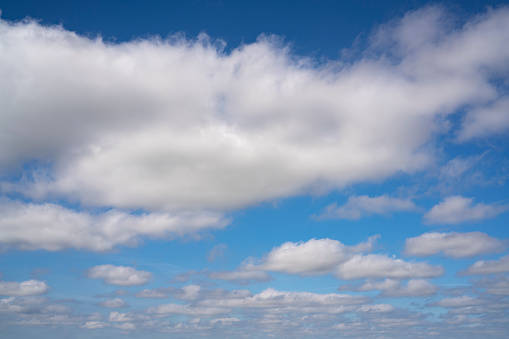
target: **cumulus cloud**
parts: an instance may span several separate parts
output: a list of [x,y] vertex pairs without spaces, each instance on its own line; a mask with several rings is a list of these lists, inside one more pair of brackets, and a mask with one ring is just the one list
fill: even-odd
[[483,275],[501,273],[505,272],[509,272],[509,254],[497,260],[477,261],[466,270],[461,273],[468,275]]
[[87,322],[81,326],[81,328],[88,329],[99,329],[104,328],[109,326],[109,324],[103,322],[95,321],[89,321]]
[[438,306],[449,308],[465,307],[470,306],[476,306],[484,303],[486,302],[480,299],[468,296],[460,296],[462,297],[458,297],[446,298],[441,300],[437,302],[431,305]]
[[356,255],[346,262],[338,266],[335,272],[336,277],[344,280],[348,280],[366,278],[385,278],[400,279],[423,278],[433,278],[441,276],[444,271],[442,267],[434,266],[421,262],[407,262],[402,260],[379,254],[369,254],[367,255]]
[[506,242],[499,240],[481,232],[457,233],[458,232],[444,233],[438,233],[434,232],[426,233],[417,237],[406,239],[405,250],[406,254],[420,257],[434,255],[442,252],[445,256],[449,256],[455,258],[460,258],[473,256],[483,254],[494,253],[503,251],[506,247]]
[[279,247],[275,248],[264,257],[262,265],[258,266],[259,269],[295,274],[311,275],[318,274],[323,274],[332,270],[332,268],[348,259],[347,250],[347,246],[336,240],[328,239],[312,239],[306,242],[301,242],[297,243],[289,242],[283,244]]
[[38,295],[43,294],[48,292],[50,288],[45,282],[36,280],[29,280],[21,282],[14,282],[0,281],[0,295],[7,296],[25,296]]
[[103,281],[108,284],[122,286],[137,286],[146,284],[152,277],[152,273],[145,271],[139,271],[131,267],[108,265],[101,265],[90,268],[87,272],[86,276],[91,279],[99,279]]
[[462,128],[458,136],[458,140],[463,142],[468,140],[492,135],[501,134],[509,129],[509,97],[506,96],[501,98],[497,101],[481,107],[478,107],[468,112],[462,124]]
[[225,298],[218,300],[204,300],[199,302],[199,306],[210,306],[232,308],[272,308],[293,307],[326,306],[351,305],[357,305],[366,303],[369,299],[363,296],[358,296],[339,294],[319,294],[307,292],[291,292],[279,291],[272,288],[268,288],[260,293],[242,298]]
[[408,281],[406,285],[402,285],[401,281],[393,279],[386,279],[381,281],[377,280],[369,280],[360,285],[355,286],[349,285],[344,285],[340,286],[339,290],[350,290],[358,292],[362,292],[376,290],[381,290],[380,296],[387,297],[427,297],[436,294],[438,287],[426,280],[420,279],[412,279]]
[[129,307],[129,304],[123,300],[118,298],[115,299],[107,300],[106,300],[97,304],[97,305],[101,307],[114,308],[122,308]]
[[[61,27],[46,27],[34,21],[11,23],[0,20],[2,81],[5,85],[0,93],[2,108],[0,167],[10,171],[34,159],[52,165],[43,172],[26,173],[27,180],[2,187],[36,198],[56,196],[77,200],[86,205],[169,211],[177,209],[230,209],[306,192],[321,192],[361,181],[381,179],[399,172],[411,173],[430,164],[433,155],[425,147],[437,129],[437,121],[461,107],[482,107],[502,100],[491,80],[494,74],[507,71],[508,48],[505,43],[509,29],[507,9],[494,10],[462,27],[444,26],[447,17],[438,8],[416,12],[382,30],[371,40],[373,53],[361,60],[348,64],[334,62],[318,65],[311,60],[293,55],[287,47],[269,36],[226,53],[204,34],[194,40],[175,37],[165,40],[155,38],[115,44],[80,36]],[[376,57],[380,49],[384,55],[391,54],[397,58]]]
[[[373,244],[379,237],[378,235],[369,238],[366,242],[353,246],[347,246],[336,240],[330,239],[312,239],[306,242],[287,242],[269,252],[260,259],[250,258],[243,263],[236,271],[224,273],[231,274],[233,278],[238,274],[242,275],[259,274],[266,274],[265,271],[280,272],[305,276],[322,275],[332,273],[337,277],[344,280],[367,278],[391,278],[396,279],[429,278],[437,277],[443,275],[443,268],[420,262],[408,262],[381,254],[364,254],[359,253],[373,248]],[[209,277],[214,277],[216,273],[212,272]]]
[[489,218],[492,218],[505,211],[509,208],[507,205],[493,205],[481,203],[473,204],[473,198],[468,198],[460,196],[451,196],[446,198],[437,205],[433,206],[431,210],[424,215],[424,222],[431,224],[457,224],[472,221],[478,221]]
[[338,207],[336,203],[327,206],[320,215],[315,218],[320,219],[344,219],[357,220],[364,216],[373,215],[371,214],[386,215],[393,212],[404,211],[414,211],[418,209],[410,199],[404,199],[392,198],[386,195],[375,197],[364,196],[351,196],[344,205]]
[[105,213],[91,214],[84,212],[80,212],[50,203],[38,204],[4,199],[0,199],[0,246],[28,250],[44,249],[54,251],[70,248],[83,249],[95,251],[105,251],[113,249],[117,245],[136,245],[140,238],[173,237],[196,233],[205,229],[223,228],[228,224],[228,220],[219,214],[203,212],[157,213],[131,214],[118,210],[111,210]]
[[438,287],[428,281],[421,279],[412,279],[404,286],[400,286],[397,288],[384,289],[381,293],[382,296],[391,297],[428,297],[436,294],[438,290]]
[[145,289],[141,291],[134,294],[135,297],[142,298],[166,298],[169,296],[168,295],[165,289],[160,289],[162,290],[156,289]]

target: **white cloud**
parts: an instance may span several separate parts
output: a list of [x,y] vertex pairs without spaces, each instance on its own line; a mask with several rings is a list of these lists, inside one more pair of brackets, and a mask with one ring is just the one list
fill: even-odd
[[349,197],[347,202],[343,205],[338,207],[336,203],[327,206],[317,218],[320,219],[344,219],[357,220],[364,216],[375,214],[384,215],[400,211],[414,211],[418,209],[410,199],[404,199],[392,198],[386,195],[375,197],[364,196],[353,196]]
[[152,273],[145,271],[138,271],[131,267],[108,265],[100,265],[91,268],[88,270],[86,276],[91,279],[100,279],[108,284],[122,286],[137,286],[146,284],[152,277]]
[[301,242],[297,243],[289,242],[283,244],[279,247],[275,248],[265,256],[261,265],[254,267],[264,270],[306,275],[323,274],[329,272],[340,263],[348,260],[347,246],[336,240],[328,239],[312,239],[306,242]]
[[405,252],[406,254],[420,257],[433,255],[442,252],[445,256],[449,256],[455,258],[460,258],[484,254],[500,252],[506,248],[506,242],[499,240],[481,232],[457,233],[458,232],[444,233],[439,233],[434,232],[423,234],[417,237],[406,239]]
[[50,288],[45,282],[36,280],[29,280],[21,282],[14,282],[0,281],[0,295],[9,296],[25,296],[38,295],[43,294],[48,292]]
[[380,296],[387,297],[427,297],[435,294],[438,290],[437,286],[423,279],[412,279],[408,281],[406,285],[402,285],[401,281],[393,279],[386,279],[382,280],[369,280],[360,285],[344,285],[340,286],[339,290],[349,290],[359,292],[363,292],[375,290],[381,290]]
[[483,137],[503,133],[509,129],[509,97],[505,96],[491,104],[484,107],[477,107],[469,112],[462,123],[462,128],[458,136],[458,141],[467,141],[471,139]]
[[118,298],[115,299],[107,300],[106,300],[102,302],[98,303],[98,306],[110,308],[120,308],[129,307],[129,304],[123,300]]
[[82,324],[81,328],[90,329],[100,329],[110,326],[106,323],[97,321],[87,321],[83,326]]
[[501,273],[505,272],[509,272],[509,254],[497,260],[491,260],[483,261],[485,260],[478,261],[471,265],[467,270],[462,272],[463,274],[470,275],[481,275]]
[[429,278],[440,276],[443,272],[443,268],[419,262],[413,263],[379,254],[370,254],[366,255],[358,253],[367,250],[371,250],[374,242],[380,237],[376,235],[369,238],[366,242],[351,246],[346,246],[337,240],[327,239],[312,239],[306,242],[287,242],[275,248],[261,259],[249,258],[234,272],[212,272],[208,275],[212,278],[218,278],[218,274],[231,275],[231,279],[240,278],[245,274],[247,278],[252,274],[256,276],[266,274],[265,271],[279,272],[306,276],[321,275],[332,273],[340,279],[347,280],[365,278],[391,278],[396,279]]
[[365,278],[384,278],[401,279],[424,278],[434,278],[443,275],[443,268],[438,266],[434,266],[421,262],[406,262],[400,259],[392,258],[385,255],[375,254],[369,254],[367,255],[356,255],[346,262],[342,264],[336,269],[335,274],[338,278],[345,280],[349,280]]
[[483,304],[485,301],[475,298],[468,296],[462,296],[460,297],[445,298],[433,304],[434,305],[450,308],[464,307],[469,306],[474,306]]
[[150,320],[150,318],[142,314],[135,313],[133,312],[121,313],[114,311],[110,312],[108,320],[111,322],[123,322],[123,323],[139,321],[148,320]]
[[492,205],[481,203],[473,205],[473,199],[460,196],[451,196],[446,198],[440,203],[432,207],[430,211],[424,215],[424,221],[431,224],[457,224],[465,222],[481,220],[494,217],[508,209],[508,205]]
[[436,294],[438,290],[438,287],[428,281],[421,279],[412,279],[404,286],[399,286],[396,288],[392,288],[386,289],[382,291],[381,295],[387,297],[427,297]]
[[462,27],[452,30],[444,13],[436,9],[414,13],[384,29],[372,41],[371,50],[398,56],[394,59],[372,56],[343,66],[337,62],[317,66],[310,60],[292,55],[289,49],[265,37],[226,54],[202,35],[194,42],[175,37],[170,41],[151,39],[115,44],[79,36],[60,27],[45,27],[34,21],[11,23],[0,21],[0,60],[3,88],[0,94],[2,105],[0,132],[4,140],[0,145],[0,168],[12,170],[33,159],[52,165],[44,171],[26,172],[25,180],[15,184],[4,183],[3,190],[16,190],[36,199],[53,196],[76,200],[85,205],[167,212],[183,209],[230,209],[307,192],[322,192],[356,182],[382,179],[399,172],[410,173],[431,164],[433,150],[424,147],[436,134],[438,120],[462,107],[483,107],[500,99],[492,80],[493,74],[506,74],[509,48],[505,42],[509,31],[508,9],[494,10]]
[[159,213],[151,213],[136,215],[117,210],[111,210],[105,213],[91,214],[75,211],[52,203],[36,204],[4,199],[0,199],[0,246],[17,248],[25,250],[43,249],[53,251],[69,248],[84,249],[95,251],[105,251],[113,249],[117,245],[137,245],[139,238],[172,237],[193,234],[206,229],[223,228],[228,224],[228,220],[216,213],[199,212]]
[[290,292],[280,291],[269,288],[258,294],[241,298],[210,299],[199,302],[199,306],[234,308],[272,308],[295,307],[320,307],[327,306],[356,305],[366,303],[369,299],[363,296],[357,296],[341,294],[319,294],[307,292]]
[[197,316],[195,315],[204,316],[209,316],[223,314],[232,312],[227,308],[223,308],[219,305],[216,307],[190,307],[189,305],[173,304],[165,304],[151,307],[147,310],[147,314],[177,314],[188,315]]
[[135,297],[142,298],[167,298],[168,296],[165,290],[155,290],[145,289],[141,291],[134,294]]

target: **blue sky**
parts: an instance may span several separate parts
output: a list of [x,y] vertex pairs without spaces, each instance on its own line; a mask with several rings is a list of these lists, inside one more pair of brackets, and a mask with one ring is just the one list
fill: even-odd
[[0,1],[0,329],[7,338],[82,338],[245,337],[448,338],[452,336],[504,338],[509,331],[509,249],[507,181],[509,177],[508,137],[509,123],[509,9],[507,1],[395,1],[391,2],[287,1],[238,2],[234,1],[68,1]]

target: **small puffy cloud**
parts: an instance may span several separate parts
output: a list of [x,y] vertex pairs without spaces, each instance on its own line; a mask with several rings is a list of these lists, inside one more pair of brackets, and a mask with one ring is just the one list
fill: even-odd
[[336,240],[328,239],[312,239],[306,242],[301,242],[297,243],[289,242],[283,244],[279,247],[275,248],[265,256],[261,265],[255,266],[263,270],[306,275],[323,274],[332,270],[332,268],[348,259],[347,246]]
[[135,313],[133,312],[121,313],[115,311],[111,312],[110,312],[108,320],[111,322],[132,322],[137,321],[150,320],[150,318],[149,317],[142,314]]
[[114,299],[106,300],[97,304],[97,305],[101,307],[112,308],[122,308],[129,307],[129,304],[123,300],[118,298]]
[[108,284],[122,286],[137,286],[146,284],[152,277],[152,273],[145,271],[138,271],[131,267],[108,265],[101,265],[90,268],[87,272],[86,276],[91,279],[99,279],[103,281]]
[[332,273],[340,279],[347,280],[366,278],[391,278],[396,279],[429,278],[440,276],[443,272],[442,268],[423,263],[409,262],[379,254],[370,254],[366,255],[359,253],[373,248],[373,244],[379,237],[378,235],[369,238],[366,242],[351,246],[347,246],[336,240],[328,239],[312,239],[306,242],[287,242],[276,248],[258,260],[251,258],[235,271],[231,272],[213,272],[208,276],[218,278],[218,274],[231,275],[232,279],[241,277],[245,274],[247,278],[251,273],[256,276],[266,274],[265,271],[279,272],[304,276],[322,275]]
[[103,322],[95,321],[88,321],[83,325],[82,324],[81,328],[88,329],[101,329],[109,326],[109,324]]
[[377,280],[371,280],[371,279],[360,285],[344,285],[340,286],[339,290],[349,290],[357,292],[363,292],[375,290],[381,290],[380,296],[385,297],[427,297],[436,294],[438,287],[426,280],[420,279],[410,279],[405,286],[398,280],[393,279]]
[[492,218],[505,211],[509,208],[507,205],[492,205],[481,203],[473,204],[473,199],[460,196],[449,196],[437,205],[433,206],[431,210],[423,216],[425,222],[431,224],[457,224],[472,221],[478,221],[489,218]]
[[462,124],[462,127],[458,135],[458,140],[462,142],[468,141],[472,139],[494,135],[503,133],[509,129],[509,96],[504,96],[492,103],[483,107],[477,107],[468,112]]
[[117,245],[136,245],[140,238],[171,237],[195,234],[203,230],[223,228],[230,222],[218,213],[200,212],[153,213],[134,215],[118,210],[111,210],[104,213],[90,214],[73,210],[51,203],[37,204],[5,199],[0,199],[0,246],[8,248],[12,247],[24,250],[31,250],[42,249],[52,251],[57,251],[69,248],[84,249],[95,251],[105,251],[113,249]]
[[45,282],[36,280],[29,280],[21,282],[14,282],[0,281],[0,295],[7,296],[25,296],[38,295],[43,294],[48,292],[50,288]]
[[401,279],[424,278],[433,278],[441,276],[444,272],[442,267],[429,265],[430,264],[419,262],[409,262],[379,254],[370,254],[366,255],[355,255],[347,261],[339,266],[335,271],[335,275],[339,278],[345,280],[349,280],[365,278],[384,278]]
[[165,289],[145,289],[141,291],[134,294],[135,297],[142,298],[165,298],[169,297]]
[[438,290],[438,287],[428,281],[421,279],[412,279],[404,286],[399,286],[396,288],[391,288],[385,289],[381,292],[381,296],[390,297],[427,297],[436,294]]
[[421,257],[433,255],[440,253],[455,258],[460,258],[473,256],[483,254],[494,253],[503,251],[506,247],[506,242],[499,240],[481,232],[457,233],[458,232],[444,233],[439,233],[434,232],[423,234],[417,237],[407,239],[405,246],[405,254]]
[[486,260],[477,261],[466,270],[460,273],[466,275],[482,275],[495,274],[500,273],[509,272],[509,254],[497,260]]
[[386,215],[393,212],[408,211],[415,211],[418,209],[410,199],[404,199],[392,198],[386,195],[375,197],[364,196],[351,196],[344,205],[338,207],[335,203],[326,207],[319,216],[315,217],[318,219],[344,219],[357,220],[364,216],[367,216],[375,214],[382,215]]

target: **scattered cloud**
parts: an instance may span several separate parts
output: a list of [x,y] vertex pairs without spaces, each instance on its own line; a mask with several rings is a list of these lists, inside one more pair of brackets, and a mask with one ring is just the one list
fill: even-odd
[[340,286],[339,290],[347,290],[359,292],[363,292],[375,290],[380,290],[381,292],[378,296],[385,297],[428,297],[436,294],[438,290],[438,287],[426,280],[420,279],[410,279],[406,285],[402,285],[401,281],[393,279],[375,280],[370,279],[359,285],[344,285]]
[[481,260],[476,262],[472,265],[466,270],[460,273],[467,275],[483,275],[500,273],[509,272],[509,255],[506,255],[497,260]]
[[509,208],[507,205],[492,205],[481,203],[473,204],[473,198],[467,198],[460,196],[451,196],[446,198],[440,203],[432,207],[430,211],[424,215],[424,222],[431,224],[457,224],[465,222],[476,221],[495,217]]
[[367,278],[384,278],[401,279],[424,278],[435,278],[441,276],[444,272],[443,268],[438,266],[434,266],[421,262],[407,262],[402,260],[379,254],[370,254],[366,255],[356,255],[344,263],[338,266],[334,275],[343,280],[349,280]]
[[361,196],[350,196],[345,204],[341,206],[339,206],[335,203],[328,206],[323,210],[321,214],[316,217],[318,219],[344,219],[357,220],[362,217],[375,214],[380,215],[387,215],[393,212],[410,211],[415,211],[419,209],[415,205],[410,199],[404,199],[392,198],[386,195],[375,197],[370,197],[366,195]]
[[129,307],[129,304],[123,300],[118,298],[114,299],[106,300],[97,304],[97,305],[101,307],[112,308],[122,308]]
[[25,250],[33,250],[42,249],[52,251],[57,251],[69,248],[84,249],[94,251],[108,251],[119,245],[136,246],[142,237],[153,238],[161,237],[168,238],[193,234],[209,229],[222,229],[230,222],[220,214],[204,212],[159,213],[131,214],[118,210],[111,210],[105,213],[91,214],[84,212],[80,212],[51,203],[37,204],[5,199],[0,199],[0,246],[7,248],[15,248]]
[[145,271],[138,271],[131,267],[108,265],[101,265],[90,268],[87,272],[86,276],[91,279],[99,279],[103,281],[108,284],[122,286],[137,286],[146,284],[152,277],[152,273]]
[[[226,275],[231,274],[232,279],[246,275],[263,276],[266,271],[294,274],[305,276],[322,275],[332,273],[340,279],[345,280],[368,278],[391,278],[396,279],[429,278],[437,277],[443,275],[443,268],[420,262],[408,262],[380,254],[360,254],[359,252],[372,249],[374,241],[380,236],[374,236],[369,238],[367,242],[352,246],[347,246],[336,240],[328,239],[312,239],[306,242],[287,242],[275,248],[261,259],[249,258],[234,272],[221,272]],[[208,275],[212,278],[216,277],[217,272],[212,272]]]
[[45,282],[36,280],[28,280],[21,282],[16,282],[0,281],[0,295],[7,296],[25,296],[40,295],[48,292],[50,288]]
[[420,236],[412,238],[407,238],[405,246],[405,254],[421,257],[429,256],[441,253],[446,256],[457,258],[469,257],[482,254],[496,253],[504,250],[507,246],[506,242],[489,236],[485,233],[479,232],[459,233],[455,232],[447,233],[439,233],[434,232],[430,233],[426,233]]
[[458,140],[461,142],[465,142],[474,139],[500,134],[507,131],[509,128],[509,96],[503,96],[498,100],[485,106],[477,107],[468,112],[462,123],[462,128],[458,134]]

